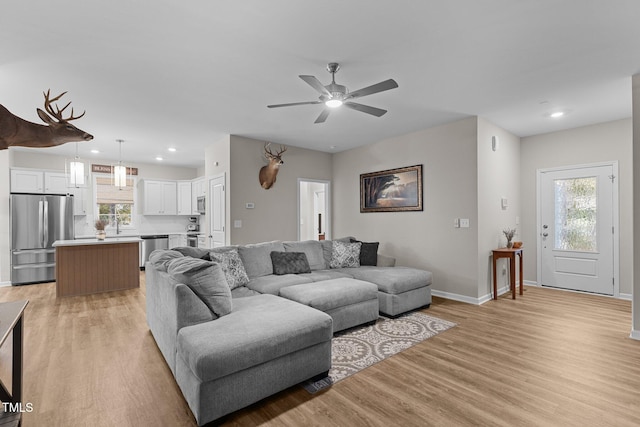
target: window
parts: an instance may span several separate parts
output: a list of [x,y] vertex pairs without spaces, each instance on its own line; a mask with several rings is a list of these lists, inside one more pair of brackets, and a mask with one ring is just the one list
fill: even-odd
[[102,220],[106,221],[110,227],[123,226],[132,227],[134,218],[133,213],[134,201],[134,193],[135,180],[132,178],[127,178],[127,186],[123,188],[119,188],[114,186],[110,177],[106,176],[96,176],[95,181],[95,189],[97,208],[97,217]]

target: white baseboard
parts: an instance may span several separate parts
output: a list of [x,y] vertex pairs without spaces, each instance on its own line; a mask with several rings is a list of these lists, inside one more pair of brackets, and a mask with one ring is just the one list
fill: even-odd
[[7,282],[0,282],[0,287],[7,287],[11,286],[11,282],[9,281],[5,281]]
[[628,301],[632,301],[633,294],[620,293],[618,296],[619,299],[628,300]]
[[629,337],[632,339],[636,340],[640,340],[640,331],[632,329]]
[[[434,296],[466,303],[476,305],[480,305],[492,299],[491,293],[485,295],[479,298],[476,298],[458,294],[442,291],[432,289],[431,293],[433,297]],[[498,289],[498,295],[501,295],[506,292],[508,292],[511,290],[506,286]]]

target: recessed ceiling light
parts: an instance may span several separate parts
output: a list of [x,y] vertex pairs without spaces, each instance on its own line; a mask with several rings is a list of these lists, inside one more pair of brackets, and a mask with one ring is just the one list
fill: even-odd
[[551,118],[558,118],[564,116],[565,113],[561,111],[556,112],[552,113],[550,115]]
[[96,149],[93,149],[89,151],[94,154],[99,154],[100,152],[100,151]]
[[172,152],[176,152],[177,151],[175,147],[171,147],[167,149],[169,150],[168,151]]
[[160,156],[156,156],[155,160],[156,159],[158,161],[162,161],[163,159],[164,158]]

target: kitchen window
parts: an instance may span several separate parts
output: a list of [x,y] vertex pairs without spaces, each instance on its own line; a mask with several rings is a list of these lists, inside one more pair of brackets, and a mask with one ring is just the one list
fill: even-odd
[[135,186],[136,182],[135,178],[127,178],[127,186],[123,188],[119,188],[114,186],[109,176],[95,176],[96,210],[96,217],[103,220],[107,221],[109,227],[117,228],[120,227],[134,227],[134,220]]

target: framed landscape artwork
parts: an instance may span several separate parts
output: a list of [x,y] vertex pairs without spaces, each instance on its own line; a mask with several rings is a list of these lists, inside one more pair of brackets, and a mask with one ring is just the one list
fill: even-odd
[[360,212],[384,212],[407,211],[423,211],[422,190],[422,165],[412,166],[364,174],[360,174]]

